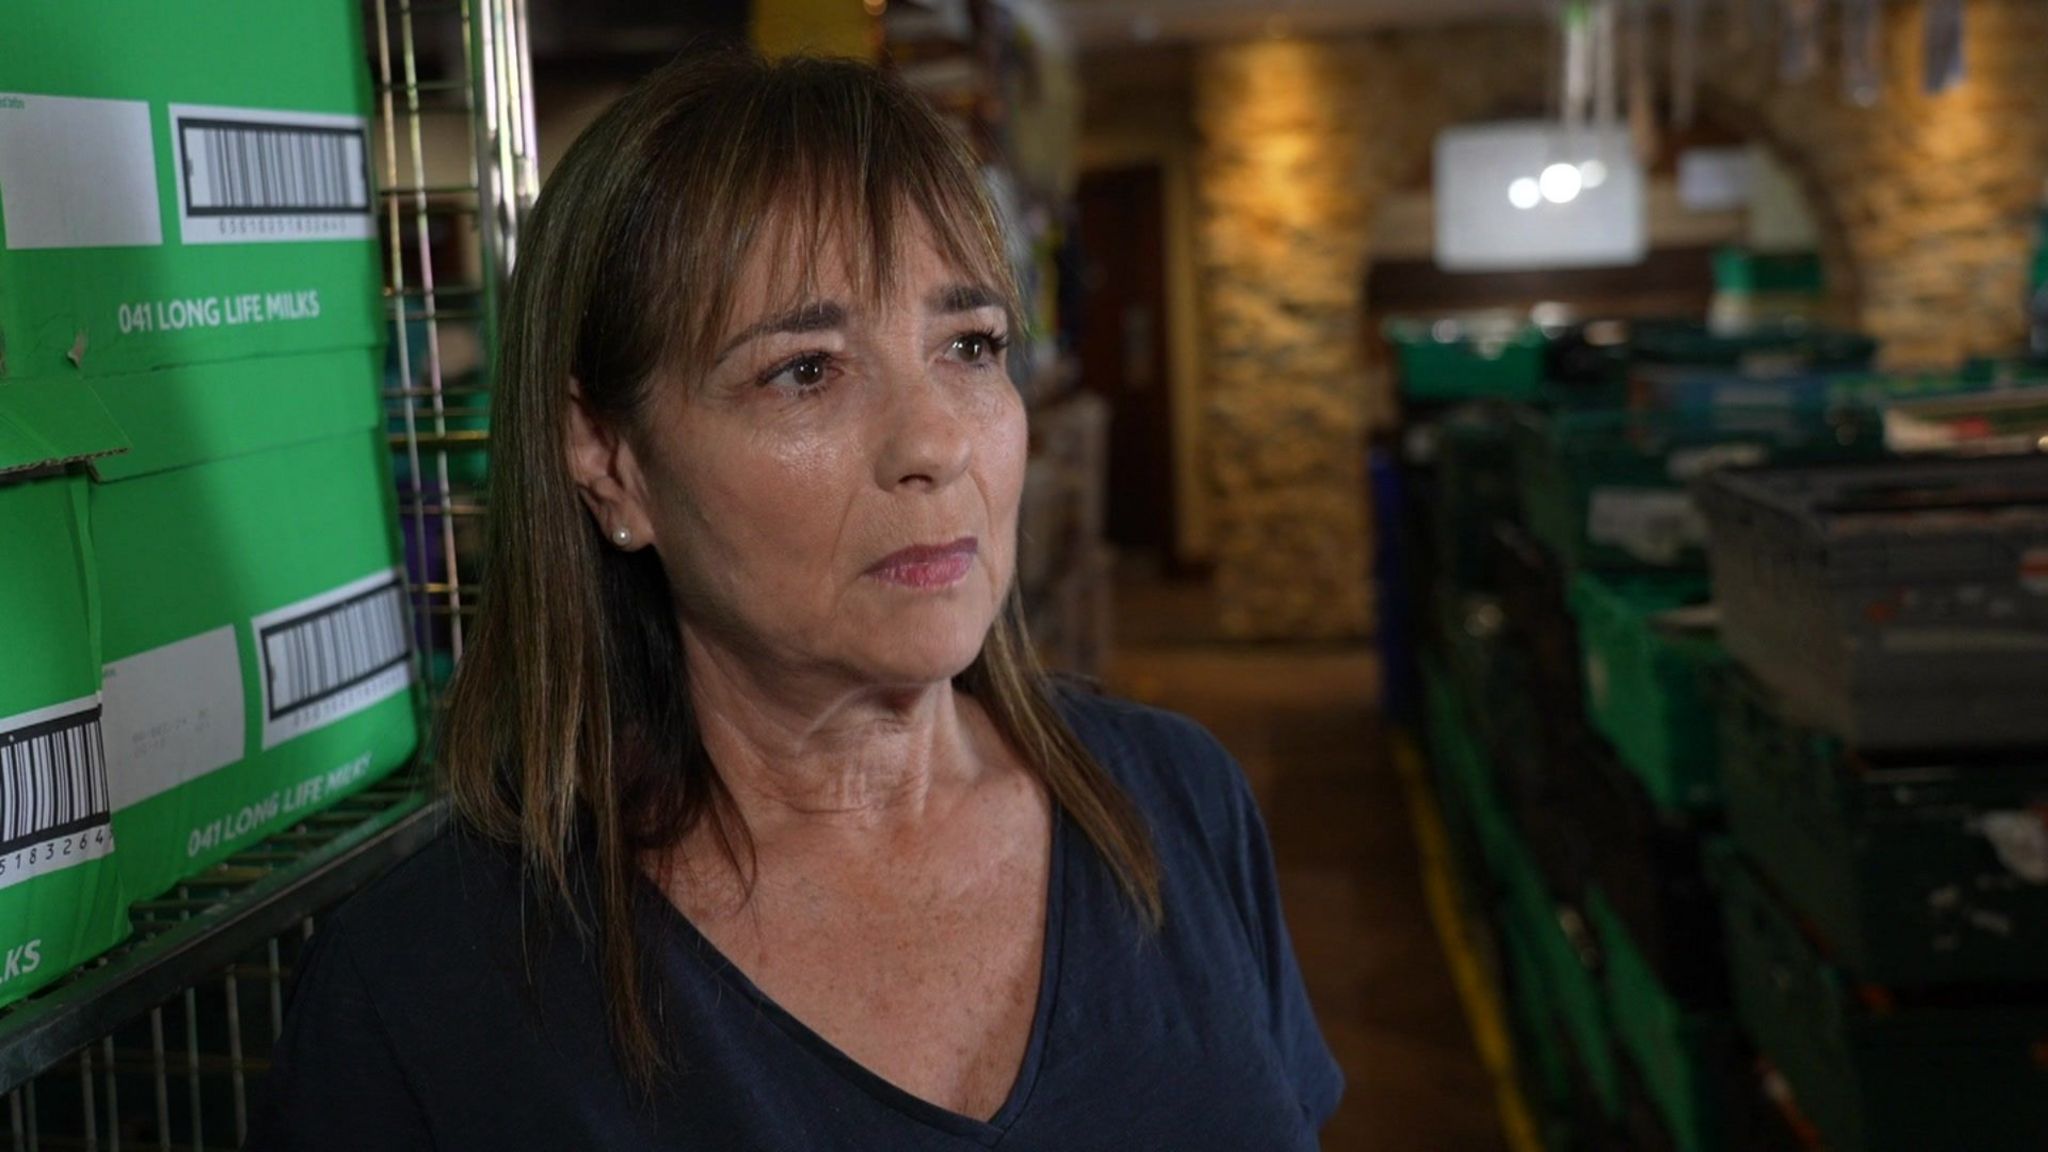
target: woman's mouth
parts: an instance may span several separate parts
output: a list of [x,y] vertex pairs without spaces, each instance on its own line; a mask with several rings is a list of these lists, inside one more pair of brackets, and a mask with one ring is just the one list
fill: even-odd
[[865,574],[887,583],[918,590],[936,590],[950,587],[964,579],[972,565],[978,550],[977,538],[966,536],[945,544],[912,546],[890,554],[869,567]]

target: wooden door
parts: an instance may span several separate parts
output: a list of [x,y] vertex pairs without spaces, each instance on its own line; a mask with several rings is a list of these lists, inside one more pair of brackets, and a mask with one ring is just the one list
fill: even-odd
[[1112,543],[1127,548],[1151,550],[1170,562],[1176,543],[1171,388],[1167,357],[1168,340],[1164,264],[1163,189],[1160,168],[1152,166],[1099,171],[1082,178],[1078,200],[1084,298],[1080,346],[1081,384],[1104,397],[1111,406],[1108,467],[1107,534]]

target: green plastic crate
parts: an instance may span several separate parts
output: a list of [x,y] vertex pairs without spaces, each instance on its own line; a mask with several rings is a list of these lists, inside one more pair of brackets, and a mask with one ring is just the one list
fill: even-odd
[[2017,358],[1975,357],[1965,361],[1961,373],[1963,379],[1990,387],[2002,388],[2037,387],[2048,383],[2048,362]]
[[1687,1011],[1661,985],[1651,967],[1607,900],[1596,891],[1588,897],[1586,910],[1603,962],[1603,982],[1617,1046],[1635,1067],[1668,1135],[1682,1152],[1733,1152],[1724,1121],[1735,1031],[1732,1019],[1724,1014]]
[[1499,930],[1506,979],[1503,998],[1523,1088],[1538,1111],[1547,1115],[1563,1107],[1570,1094],[1568,1065],[1557,1032],[1552,1026],[1547,1008],[1552,999],[1538,949],[1525,925],[1517,918],[1505,917]]
[[1545,888],[1537,864],[1517,835],[1508,838],[1511,861],[1503,870],[1504,903],[1502,919],[1516,921],[1534,950],[1551,1013],[1571,1041],[1573,1052],[1595,1091],[1604,1114],[1610,1119],[1619,1119],[1622,1107],[1620,1070],[1599,976],[1594,942],[1578,910],[1555,902]]
[[1804,371],[1853,370],[1867,367],[1876,357],[1878,343],[1868,336],[1795,320],[1763,321],[1735,331],[1716,331],[1703,322],[1687,320],[1636,321],[1631,327],[1631,351],[1636,360],[1649,363],[1736,367],[1761,374]]
[[1811,463],[1876,457],[1883,452],[1883,427],[1878,412],[1857,406],[1821,412],[1797,409],[1723,407],[1710,410],[1584,410],[1519,413],[1515,429],[1515,461],[1527,527],[1571,570],[1705,570],[1706,529],[1686,485],[1703,474],[1728,465]]
[[1889,373],[1842,373],[1825,376],[1825,402],[1832,405],[1863,405],[1879,407],[1922,400],[1970,395],[1992,390],[1998,386],[1988,379],[1977,379],[1966,373]]
[[1728,368],[1672,366],[1638,368],[1631,380],[1631,394],[1638,407],[1689,410],[1737,409],[1762,410],[1784,409],[1819,414],[1846,407],[1883,409],[1893,405],[1974,395],[1996,390],[1991,383],[1952,373],[1875,373],[1866,371],[1805,373],[1761,378]]
[[1552,1009],[1553,999],[1541,953],[1526,927],[1510,918],[1497,934],[1502,941],[1507,979],[1503,993],[1518,1083],[1542,1148],[1549,1152],[1606,1152],[1613,1146],[1603,1140],[1612,1126],[1607,1109],[1575,1053],[1575,1046]]
[[1716,678],[1729,829],[1756,866],[1812,923],[1842,964],[1861,980],[1890,985],[2048,981],[2048,885],[2027,855],[2048,806],[2048,758],[2033,764],[1988,762],[1876,768],[1850,753],[1838,738],[1788,720],[1761,684],[1732,666]]
[[1435,657],[1425,657],[1422,664],[1428,723],[1429,758],[1447,826],[1451,830],[1460,865],[1468,877],[1493,877],[1503,859],[1502,836],[1510,826],[1493,781],[1490,767],[1471,727],[1454,682]]
[[1450,685],[1464,703],[1482,745],[1492,745],[1513,730],[1505,726],[1511,718],[1493,705],[1504,686],[1513,683],[1515,654],[1503,637],[1504,620],[1497,600],[1483,596],[1465,596],[1441,600],[1442,619],[1438,622],[1443,635]]
[[1706,679],[1727,657],[1714,637],[1713,621],[1698,610],[1707,593],[1706,581],[1689,575],[1663,579],[1619,578],[1583,573],[1572,584],[1570,602],[1580,630],[1587,708],[1593,725],[1612,742],[1623,763],[1643,781],[1658,806],[1670,812],[1714,809],[1720,801],[1717,715]]
[[1394,349],[1400,370],[1399,391],[1407,401],[1434,404],[1480,399],[1526,399],[1535,397],[1543,386],[1545,340],[1541,330],[1532,325],[1507,323],[1475,323],[1452,320],[1422,321],[1398,320],[1387,324],[1385,334]]
[[1818,952],[1796,918],[1737,855],[1724,853],[1714,862],[1726,912],[1738,1019],[1783,1078],[1831,1152],[1925,1152],[1936,1149],[1976,1152],[2038,1152],[2048,1145],[2048,1005],[2037,988],[2028,997],[2004,1002],[1962,999],[1906,1005],[1857,992],[1840,970]]
[[1715,251],[1713,261],[1715,288],[1720,291],[1756,294],[1820,296],[1825,290],[1824,270],[1819,254],[1815,252],[1762,253],[1736,246],[1725,246]]

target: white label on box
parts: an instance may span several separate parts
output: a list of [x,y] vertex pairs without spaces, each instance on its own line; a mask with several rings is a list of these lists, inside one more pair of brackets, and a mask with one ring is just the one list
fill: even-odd
[[169,108],[182,242],[186,244],[369,240],[373,235],[367,120],[356,116],[173,104]]
[[246,752],[246,726],[241,658],[233,626],[228,625],[110,663],[104,669],[105,727],[115,810],[122,810],[244,759]]
[[4,219],[7,249],[55,249],[161,245],[162,221],[149,107],[145,102],[0,93],[0,219]]
[[1595,543],[1621,548],[1639,560],[1655,565],[1669,565],[1678,561],[1688,547],[1704,546],[1706,535],[1704,522],[1686,492],[1658,489],[1608,487],[1595,489],[1590,496],[1587,527],[1588,538]]
[[252,622],[260,662],[263,715],[262,746],[265,750],[366,709],[407,689],[411,682],[409,623],[403,581],[393,568],[254,618]]
[[88,697],[0,719],[0,889],[108,855],[113,849],[106,759],[102,744],[100,699]]

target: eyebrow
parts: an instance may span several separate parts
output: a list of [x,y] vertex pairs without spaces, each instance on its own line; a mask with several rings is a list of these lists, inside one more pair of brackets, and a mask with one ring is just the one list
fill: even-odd
[[977,284],[956,284],[941,289],[930,298],[929,306],[933,311],[945,314],[961,313],[989,307],[1000,306],[1003,302],[997,294],[985,286]]
[[[838,329],[845,325],[848,313],[844,306],[830,301],[805,303],[787,311],[767,318],[747,327],[722,348],[713,363],[721,362],[746,343],[767,335],[813,333]],[[1002,305],[1003,301],[994,291],[981,284],[955,284],[940,289],[929,298],[929,307],[940,314],[956,314]]]
[[767,335],[812,333],[837,329],[845,325],[848,311],[839,303],[826,301],[806,303],[753,324],[740,333],[719,352],[713,363],[722,361],[738,348],[751,341]]

